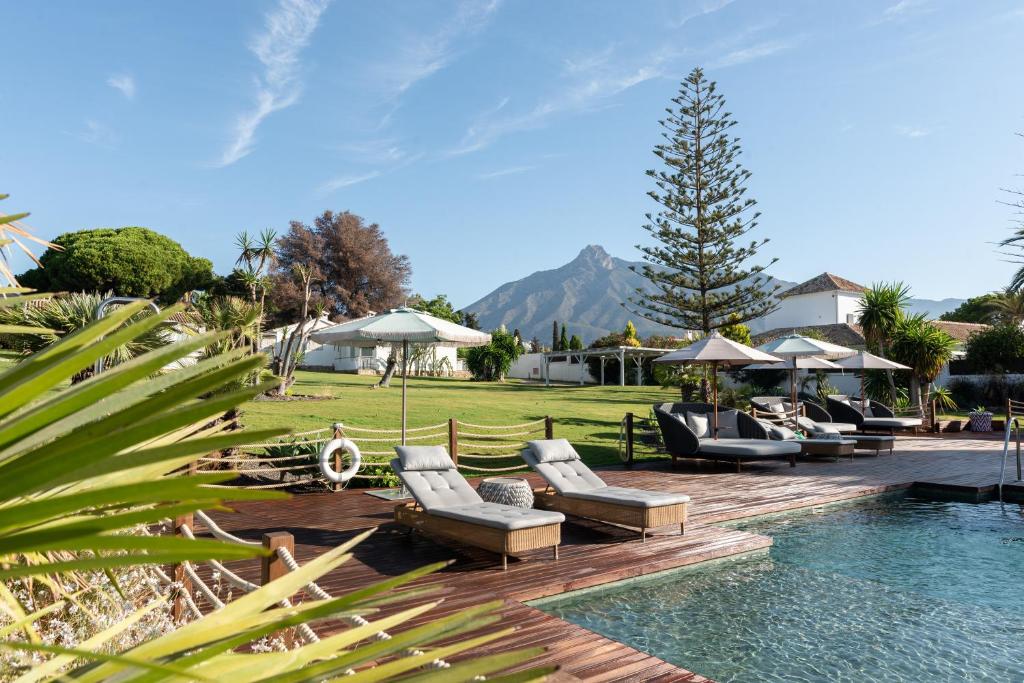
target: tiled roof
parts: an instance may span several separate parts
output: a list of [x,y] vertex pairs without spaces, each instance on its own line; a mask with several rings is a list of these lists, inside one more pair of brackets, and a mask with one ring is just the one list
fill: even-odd
[[867,289],[863,286],[841,277],[825,272],[779,294],[779,298],[785,298],[791,296],[821,292],[837,291],[859,293],[863,292]]
[[934,327],[947,333],[959,342],[965,342],[968,338],[974,334],[988,329],[990,326],[986,324],[974,323],[934,320],[929,323]]
[[793,333],[804,334],[810,332],[810,336],[818,335],[826,341],[849,347],[863,347],[866,343],[860,327],[844,323],[837,324],[815,325],[796,327],[786,327],[769,330],[752,336],[753,345],[758,346]]

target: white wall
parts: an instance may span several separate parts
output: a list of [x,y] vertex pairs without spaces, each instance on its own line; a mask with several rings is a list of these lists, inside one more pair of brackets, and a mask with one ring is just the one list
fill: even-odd
[[837,320],[837,313],[836,292],[818,292],[810,294],[796,295],[781,299],[779,308],[765,317],[765,329],[833,324],[837,322],[845,322],[845,316],[841,321]]
[[[513,364],[508,375],[510,378],[525,379],[544,381],[543,354],[539,353],[527,353],[521,355]],[[569,383],[578,383],[580,379],[581,367],[580,363],[558,362],[551,362],[549,366],[550,380],[554,382]],[[584,383],[597,383],[597,379],[590,374],[587,364],[584,362],[582,368]],[[606,376],[606,383],[618,384],[618,376],[613,379]]]
[[862,296],[858,294],[846,293],[836,293],[836,304],[837,314],[835,323],[855,323]]

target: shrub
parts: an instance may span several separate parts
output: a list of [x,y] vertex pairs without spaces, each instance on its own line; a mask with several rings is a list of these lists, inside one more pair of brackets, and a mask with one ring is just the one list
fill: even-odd
[[504,379],[515,360],[520,356],[522,348],[513,335],[502,328],[492,332],[492,341],[487,345],[468,349],[466,356],[466,363],[475,380],[490,381],[500,381]]
[[1001,373],[1020,369],[1024,363],[1024,331],[1018,325],[999,325],[974,334],[967,341],[965,352],[965,359],[972,370],[978,374]]
[[964,406],[973,405],[980,401],[981,393],[975,383],[965,378],[952,378],[947,385],[953,400],[956,404]]

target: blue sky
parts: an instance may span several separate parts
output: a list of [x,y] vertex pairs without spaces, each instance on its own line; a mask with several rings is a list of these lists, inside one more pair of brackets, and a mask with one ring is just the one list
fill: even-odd
[[772,274],[797,281],[827,270],[861,282],[903,279],[922,297],[966,296],[1002,287],[1012,271],[990,244],[1007,234],[1012,214],[998,188],[1024,185],[1024,138],[1024,90],[1019,62],[1024,2],[918,0],[763,2],[755,0],[671,2],[353,2],[314,0],[5,3],[5,78],[0,136],[0,191],[12,194],[2,209],[33,212],[28,222],[43,237],[91,227],[145,225],[169,235],[225,273],[234,261],[233,236],[242,229],[286,228],[290,219],[309,221],[324,209],[353,211],[382,226],[394,249],[411,257],[415,292],[448,294],[457,305],[468,304],[504,282],[567,262],[587,243],[599,243],[617,256],[636,260],[651,184],[643,171],[654,166],[659,118],[686,72],[701,64],[727,98],[752,176],[750,191],[763,215],[756,233],[773,239],[763,254],[781,257]]

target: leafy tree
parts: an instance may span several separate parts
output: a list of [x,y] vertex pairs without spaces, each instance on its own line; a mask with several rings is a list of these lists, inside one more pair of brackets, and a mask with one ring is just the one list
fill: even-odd
[[728,324],[719,328],[719,332],[725,337],[733,341],[750,346],[752,343],[750,328],[746,325],[738,321],[738,315],[731,318],[734,322]]
[[[862,329],[869,350],[878,355],[886,357],[890,340],[905,316],[904,310],[910,301],[910,288],[901,282],[875,283],[863,295],[858,308],[858,322]],[[890,391],[891,404],[896,405],[898,395],[892,371],[885,371]]]
[[995,295],[988,305],[989,316],[985,322],[996,324],[1020,325],[1024,320],[1024,291],[1008,289]]
[[422,311],[439,318],[458,324],[463,323],[463,317],[461,313],[455,310],[445,294],[439,294],[430,300],[420,295],[415,295],[409,299],[407,305],[411,308]]
[[474,379],[484,381],[503,381],[512,365],[521,354],[522,348],[513,335],[502,329],[498,329],[491,332],[492,340],[488,345],[466,349],[466,363]]
[[111,291],[120,296],[158,298],[165,303],[173,302],[189,290],[204,289],[213,282],[212,264],[208,259],[190,256],[176,241],[144,227],[124,227],[116,229],[105,228],[65,233],[53,240],[57,248],[48,248],[39,259],[41,266],[30,270],[18,277],[22,284],[39,290],[100,292]]
[[707,82],[701,69],[696,67],[686,78],[661,124],[665,143],[656,146],[653,153],[665,164],[665,169],[646,171],[658,188],[647,194],[662,207],[657,216],[648,215],[644,229],[655,239],[655,246],[637,245],[647,263],[635,270],[651,281],[654,290],[638,289],[631,301],[641,316],[667,326],[708,333],[725,325],[741,323],[763,316],[777,308],[773,295],[778,288],[769,288],[761,265],[744,266],[768,240],[752,241],[745,246],[738,243],[756,226],[759,213],[750,214],[757,202],[745,196],[749,172],[736,161],[741,152],[738,139],[729,136],[729,130],[735,125],[714,82]]
[[288,232],[277,240],[277,263],[272,276],[273,286],[271,297],[280,316],[290,322],[297,318],[302,299],[298,284],[294,280],[292,267],[296,264],[316,267],[321,277],[313,284],[311,303],[321,302],[332,319],[365,315],[370,311],[382,311],[401,305],[406,299],[411,270],[407,256],[393,254],[379,225],[366,223],[363,218],[349,212],[337,213],[326,211],[309,226],[292,220]]
[[[236,245],[239,250],[235,272],[248,291],[250,300],[257,313],[253,350],[258,352],[266,310],[266,296],[271,285],[269,273],[276,259],[274,248],[276,233],[271,229],[266,229],[257,236],[252,236],[245,230],[236,236]],[[291,265],[293,274],[299,268],[307,270],[311,273],[317,272],[316,266],[296,263]],[[308,306],[309,294],[304,292],[306,305]]]
[[535,335],[530,342],[530,351],[533,353],[539,353],[543,351],[543,347],[540,339]]
[[910,367],[910,403],[922,411],[929,398],[932,384],[942,368],[952,357],[957,345],[956,340],[943,331],[930,324],[923,315],[902,315],[893,332],[890,341],[890,352],[894,360]]
[[977,323],[989,323],[992,315],[992,305],[999,297],[999,293],[990,293],[967,299],[955,309],[939,316],[939,320],[956,322]]
[[1011,371],[1019,371],[1024,363],[1024,332],[1018,324],[1002,324],[973,334],[967,341],[965,347],[965,361],[978,374],[993,374]]
[[462,317],[461,324],[466,327],[476,330],[480,330],[480,323],[478,315],[476,313],[464,311],[459,311]]
[[574,334],[570,339],[568,346],[569,350],[581,350],[584,348],[582,340],[579,336]]
[[569,339],[567,335],[567,330],[565,324],[563,323],[556,350],[560,351],[564,351],[569,349]]

